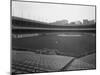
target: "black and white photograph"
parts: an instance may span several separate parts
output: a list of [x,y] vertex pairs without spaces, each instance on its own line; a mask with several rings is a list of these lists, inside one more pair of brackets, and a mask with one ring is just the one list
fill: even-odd
[[96,6],[94,5],[70,4],[64,3],[42,2],[36,1],[24,1],[12,0],[11,3],[11,73],[12,75],[23,74],[43,73],[72,71],[91,70],[95,70],[96,68]]

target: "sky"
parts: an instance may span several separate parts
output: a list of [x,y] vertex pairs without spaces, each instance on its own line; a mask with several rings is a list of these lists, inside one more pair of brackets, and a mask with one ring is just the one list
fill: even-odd
[[83,21],[81,20],[86,19],[90,20],[95,19],[95,7],[93,6],[87,6],[73,5],[55,4],[42,3],[28,2],[24,2],[12,1],[12,16],[13,16],[21,17],[29,19],[36,20],[44,22],[50,22],[48,23],[53,22],[60,20],[65,20],[65,19],[69,21],[69,22],[76,21]]

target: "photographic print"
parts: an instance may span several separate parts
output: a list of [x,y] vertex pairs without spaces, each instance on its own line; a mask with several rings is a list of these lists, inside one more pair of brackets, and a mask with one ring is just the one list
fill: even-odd
[[12,75],[21,74],[41,73],[54,72],[72,71],[89,70],[96,69],[96,6],[94,5],[88,5],[74,4],[46,2],[28,1],[22,1],[12,0],[11,3],[11,48],[11,73]]

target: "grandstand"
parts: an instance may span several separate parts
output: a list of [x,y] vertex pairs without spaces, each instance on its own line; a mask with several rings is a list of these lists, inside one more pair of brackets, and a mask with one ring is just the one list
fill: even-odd
[[[28,73],[33,72],[37,72],[37,71],[34,71],[34,68],[36,70],[37,68],[39,73],[40,72],[45,72],[56,71],[60,71],[60,69],[64,67],[66,65],[72,60],[75,58],[73,57],[62,56],[56,55],[49,55],[37,54],[33,52],[21,51],[13,51],[12,56],[12,71],[13,73],[19,73],[19,71],[17,72],[17,70],[20,70],[21,72],[20,73],[25,73],[23,72],[24,70],[26,74],[26,71]],[[13,70],[14,68],[14,72]]]
[[[38,54],[34,52],[22,51],[17,51],[13,50],[12,53],[12,73],[15,74],[20,74],[35,73],[50,72],[64,71],[67,70],[65,71],[72,70],[78,70],[82,69],[80,70],[84,69],[82,70],[87,69],[95,69],[95,65],[92,64],[87,62],[81,61],[83,58],[83,56],[81,60],[81,58],[76,58],[67,56],[53,55]],[[91,56],[93,55],[88,55]]]

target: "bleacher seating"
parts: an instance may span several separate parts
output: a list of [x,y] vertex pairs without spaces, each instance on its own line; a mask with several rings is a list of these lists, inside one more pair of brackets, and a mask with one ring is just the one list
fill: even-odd
[[37,54],[33,52],[23,51],[13,51],[12,56],[12,72],[15,73],[19,74],[24,73],[30,73],[45,72],[58,71],[73,59],[75,58],[73,57],[62,56],[56,55],[49,55]]

